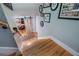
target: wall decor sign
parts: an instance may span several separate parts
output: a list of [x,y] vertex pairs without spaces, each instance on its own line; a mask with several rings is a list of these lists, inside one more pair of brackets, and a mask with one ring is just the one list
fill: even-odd
[[71,19],[74,20],[72,19],[79,20],[79,3],[62,3],[60,7],[58,18],[61,19]]
[[43,27],[44,26],[44,22],[42,21],[40,21],[40,26]]
[[50,7],[50,3],[43,3],[43,8],[45,8]]
[[44,13],[44,21],[48,23],[50,23],[51,15],[51,13]]
[[50,6],[51,6],[51,10],[54,11],[56,10],[59,4],[60,3],[51,3]]
[[42,13],[43,11],[43,6],[41,4],[39,7],[39,12]]

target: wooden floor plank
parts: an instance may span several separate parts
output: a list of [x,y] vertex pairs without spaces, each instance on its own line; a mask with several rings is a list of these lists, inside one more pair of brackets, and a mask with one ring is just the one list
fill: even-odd
[[[29,49],[26,42],[26,45],[23,45],[27,47],[25,48],[23,48],[25,49],[21,51],[23,55],[27,55],[25,56],[29,55],[36,56],[71,56],[73,54],[71,54],[67,51],[54,42],[53,40],[49,39],[40,39],[42,40],[38,40],[34,41],[31,45],[28,46],[31,46]],[[30,42],[31,42],[31,41],[30,40]],[[28,43],[29,43],[29,42],[28,41]]]

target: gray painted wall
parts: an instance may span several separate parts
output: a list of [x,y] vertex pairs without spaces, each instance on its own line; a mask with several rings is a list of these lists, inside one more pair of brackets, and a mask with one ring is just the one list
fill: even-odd
[[6,19],[2,10],[1,5],[0,6],[0,20],[6,21]]
[[[0,28],[0,47],[17,47],[12,35],[12,34],[9,28],[8,29],[4,29]],[[0,7],[0,20],[2,20],[7,22],[6,18],[5,17],[4,13],[1,7],[1,4]]]
[[71,48],[79,53],[79,21],[73,20],[59,19],[58,20],[58,16],[60,5],[59,5],[57,9],[58,10],[52,11],[51,12],[50,8],[46,8],[45,7],[44,12],[50,13],[49,12],[51,13],[51,18],[50,23],[45,23],[45,25],[42,29],[42,27],[40,27],[40,21],[43,20],[39,17],[37,17],[36,24],[36,29],[37,27],[36,31],[37,29],[39,36],[38,34],[39,37],[52,36],[56,37],[56,38],[68,46],[71,47]]

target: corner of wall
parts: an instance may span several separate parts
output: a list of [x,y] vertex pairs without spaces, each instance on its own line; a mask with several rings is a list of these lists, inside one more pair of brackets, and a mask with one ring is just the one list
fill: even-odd
[[45,39],[50,38],[59,45],[63,48],[70,52],[71,54],[75,56],[79,56],[79,53],[68,46],[62,42],[60,41],[56,38],[52,36],[48,36],[46,37],[38,37],[38,39]]

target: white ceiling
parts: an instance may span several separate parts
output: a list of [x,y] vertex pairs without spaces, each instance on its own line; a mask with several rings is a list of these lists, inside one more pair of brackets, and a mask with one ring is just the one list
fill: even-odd
[[40,3],[13,3],[12,5],[15,13],[16,15],[25,16],[30,16],[39,15],[39,7]]

